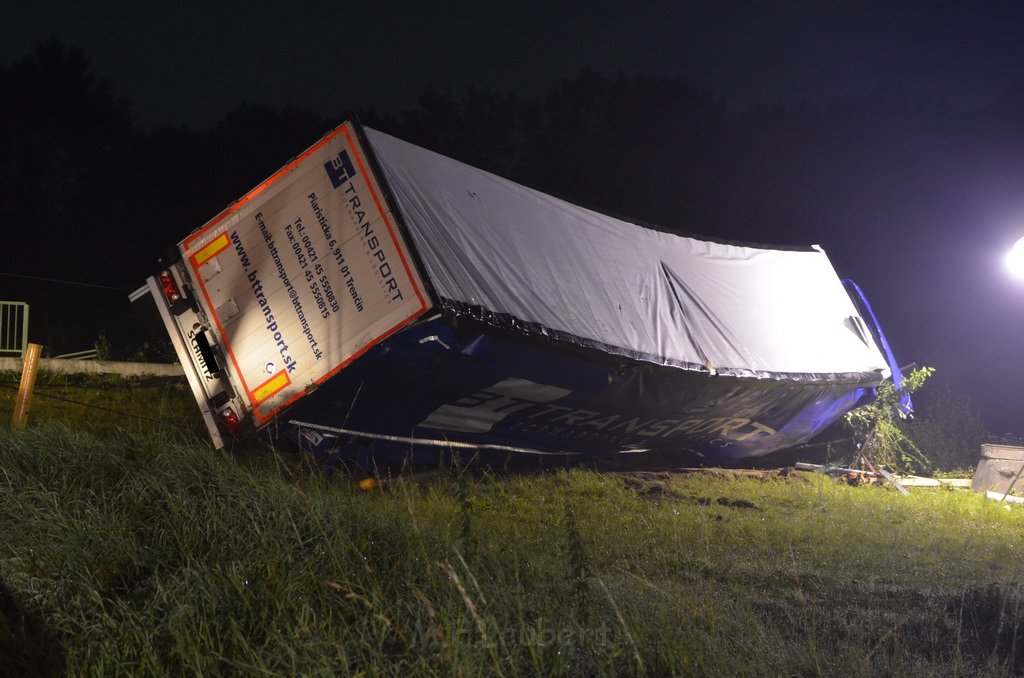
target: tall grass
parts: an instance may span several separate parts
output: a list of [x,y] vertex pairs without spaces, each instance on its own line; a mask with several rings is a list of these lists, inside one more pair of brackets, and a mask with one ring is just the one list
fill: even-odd
[[381,481],[381,489],[362,491],[352,477],[292,472],[295,461],[267,451],[259,464],[245,464],[191,440],[130,431],[103,437],[47,423],[18,434],[0,433],[0,566],[5,620],[0,626],[0,672],[65,670],[72,675],[880,675],[1006,675],[1024,670],[1024,636],[1021,631],[1021,515],[966,492],[922,490],[907,498],[881,488],[851,488],[814,475],[808,480],[760,480],[714,476],[603,475],[579,470],[529,476],[448,474]]
[[[199,410],[184,378],[139,377],[41,372],[37,378],[28,419],[34,423],[64,423],[77,429],[107,435],[123,430],[138,432],[158,432],[175,435],[181,432],[188,432],[198,437],[205,436],[205,428],[199,416]],[[3,425],[7,425],[17,400],[20,373],[0,372],[0,411]]]

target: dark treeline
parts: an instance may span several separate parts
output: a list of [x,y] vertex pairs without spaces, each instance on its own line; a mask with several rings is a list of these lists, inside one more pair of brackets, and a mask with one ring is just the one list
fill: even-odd
[[[985,265],[979,243],[1002,243],[1010,237],[996,216],[1024,207],[1024,96],[1017,94],[965,112],[944,101],[910,98],[895,90],[823,104],[779,104],[737,112],[715,93],[681,80],[585,72],[552,84],[544,97],[530,98],[494,89],[426,89],[413,109],[385,115],[351,102],[363,123],[569,200],[670,230],[728,240],[785,245],[822,244],[842,276],[855,277],[875,300],[876,310],[908,362],[938,363],[936,336],[965,341],[981,320],[970,298],[993,294],[981,272]],[[58,352],[87,348],[103,329],[118,351],[130,353],[140,340],[125,295],[155,269],[159,255],[341,121],[304,110],[243,103],[209,130],[167,126],[145,131],[134,124],[131,104],[93,71],[83,52],[53,41],[0,71],[3,120],[0,130],[0,210],[4,231],[0,297],[33,302],[33,338]],[[9,273],[113,286],[118,291],[12,278]],[[963,306],[952,316],[947,309],[953,301]],[[949,271],[975,270],[957,277]]]

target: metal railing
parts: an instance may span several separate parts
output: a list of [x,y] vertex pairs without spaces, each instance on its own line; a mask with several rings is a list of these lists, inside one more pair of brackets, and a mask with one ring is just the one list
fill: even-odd
[[96,360],[98,357],[98,352],[96,348],[92,348],[77,352],[53,356],[57,359],[80,360]]
[[0,356],[10,356],[23,357],[28,343],[29,306],[26,302],[0,301]]

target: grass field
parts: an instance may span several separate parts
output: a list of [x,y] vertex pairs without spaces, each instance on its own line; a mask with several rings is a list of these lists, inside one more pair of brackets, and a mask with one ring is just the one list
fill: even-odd
[[[196,404],[184,378],[144,377],[126,378],[116,375],[95,375],[40,372],[37,378],[29,417],[33,424],[61,423],[79,430],[108,435],[124,431],[138,432],[191,433],[198,437],[206,435]],[[0,372],[0,422],[9,423],[17,399],[20,373]]]
[[[882,487],[851,487],[818,475],[772,474],[753,479],[729,474],[600,474],[582,470],[526,475],[440,471],[380,481],[372,490],[359,489],[357,477],[322,475],[296,458],[266,449],[216,453],[190,431],[127,417],[44,413],[41,403],[27,431],[0,430],[0,609],[0,672],[84,675],[888,675],[1019,675],[1024,669],[1022,514],[965,491],[918,489],[908,498]],[[145,395],[141,387],[111,410],[138,406],[149,417],[187,423],[197,415],[176,409],[179,394]]]

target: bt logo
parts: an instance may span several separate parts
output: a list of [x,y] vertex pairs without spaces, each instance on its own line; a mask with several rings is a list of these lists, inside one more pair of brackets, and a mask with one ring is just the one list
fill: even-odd
[[324,168],[335,190],[351,178],[355,176],[356,172],[349,156],[347,150],[342,150],[337,157],[330,160],[324,164]]

